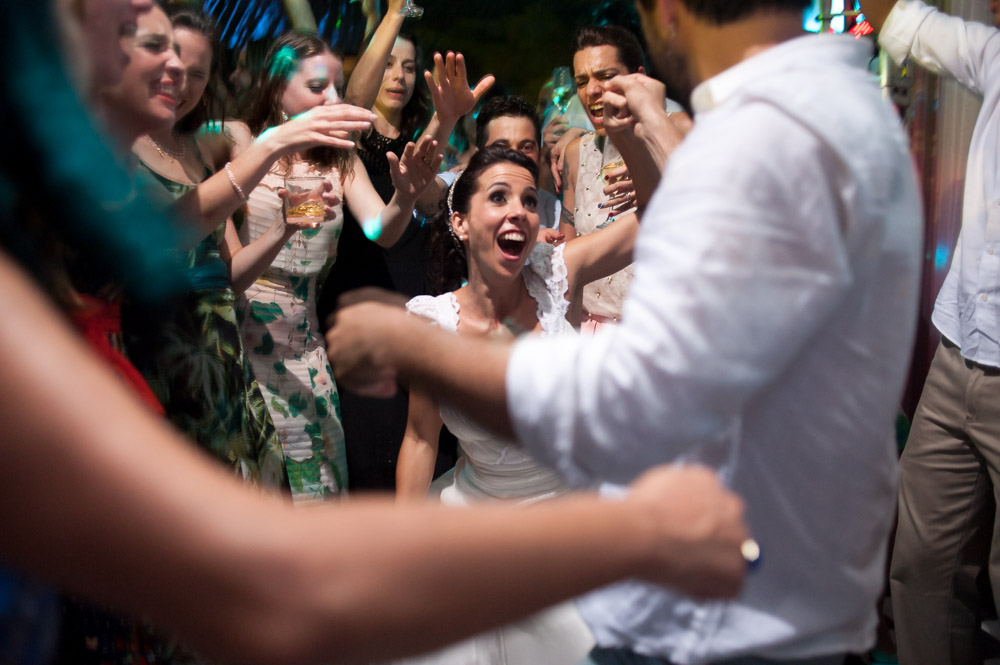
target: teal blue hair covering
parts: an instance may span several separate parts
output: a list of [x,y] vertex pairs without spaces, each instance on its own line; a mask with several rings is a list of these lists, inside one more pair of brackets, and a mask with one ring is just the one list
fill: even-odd
[[[45,272],[46,248],[59,240],[92,271],[95,282],[105,280],[119,283],[129,298],[150,305],[168,297],[180,288],[173,250],[184,240],[180,227],[137,193],[127,172],[111,153],[108,139],[96,129],[64,69],[49,0],[34,2],[0,2],[0,103],[0,246],[41,280]],[[27,212],[41,224],[26,224]]]

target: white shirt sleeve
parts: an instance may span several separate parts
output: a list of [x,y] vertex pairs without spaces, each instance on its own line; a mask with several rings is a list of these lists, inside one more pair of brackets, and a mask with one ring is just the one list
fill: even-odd
[[878,40],[895,62],[900,63],[908,57],[934,73],[950,75],[963,85],[981,94],[986,87],[985,82],[996,76],[997,58],[1000,53],[1000,32],[994,27],[945,14],[919,0],[899,0],[887,18]]
[[[743,115],[754,131],[738,135],[722,123],[698,128],[672,157],[664,179],[648,209],[637,242],[635,278],[620,326],[605,326],[597,337],[547,340],[527,336],[515,345],[507,370],[507,397],[516,435],[532,454],[554,467],[572,485],[591,485],[600,480],[624,483],[652,464],[700,458],[707,448],[724,443],[739,425],[741,415],[831,314],[851,280],[842,219],[836,218],[846,183],[828,183],[830,173],[842,172],[833,154],[813,134],[764,103]],[[738,159],[734,159],[733,144],[739,144]]]

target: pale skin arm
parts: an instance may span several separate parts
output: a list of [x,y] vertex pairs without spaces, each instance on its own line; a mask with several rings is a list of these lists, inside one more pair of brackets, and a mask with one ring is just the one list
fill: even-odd
[[[433,73],[425,70],[424,76],[431,94],[435,112],[422,135],[434,138],[440,147],[448,145],[451,133],[460,118],[473,110],[481,97],[495,83],[495,77],[491,75],[484,76],[474,87],[470,89],[464,57],[461,53],[448,52],[445,56],[435,52]],[[435,178],[419,197],[415,207],[424,215],[435,214],[447,188],[443,180]]]
[[438,451],[438,443],[443,424],[439,410],[439,405],[428,395],[419,390],[413,390],[409,393],[408,416],[407,423],[397,462],[396,475],[396,497],[402,501],[425,501],[432,480]]
[[375,243],[384,248],[390,247],[401,237],[412,217],[413,207],[419,195],[435,177],[441,161],[441,155],[437,154],[437,142],[425,136],[416,144],[410,143],[405,147],[401,160],[391,153],[387,155],[395,191],[388,203],[383,202],[371,183],[364,166],[355,154],[353,173],[344,179],[344,198],[351,212],[363,227],[372,220],[380,219],[380,231],[373,237],[366,232]]
[[873,28],[876,33],[880,33],[885,22],[890,12],[896,4],[896,0],[863,0],[861,8],[866,18]]
[[559,225],[559,231],[569,240],[576,238],[577,234],[574,220],[575,204],[575,192],[579,163],[580,137],[578,136],[569,142],[565,149],[565,164],[563,178],[562,216]]
[[[245,124],[237,122],[225,123],[232,136],[230,171],[245,195],[249,195],[278,158],[306,148],[321,145],[350,150],[354,145],[348,136],[352,132],[368,129],[374,116],[370,111],[344,104],[318,106],[277,127],[268,130],[255,140],[251,139],[249,130]],[[201,235],[198,241],[213,231],[244,203],[232,185],[225,169],[221,169],[175,203],[182,218],[194,220]]]
[[248,663],[349,662],[396,657],[437,646],[627,576],[676,585],[685,592],[712,597],[736,594],[746,569],[738,547],[746,536],[740,499],[721,489],[715,475],[700,469],[660,470],[641,478],[624,501],[600,501],[583,495],[525,511],[503,506],[458,510],[357,498],[349,503],[296,509],[276,495],[248,490],[147,410],[79,340],[23,274],[0,253],[0,307],[18,309],[18,317],[0,317],[0,382],[19,387],[0,403],[5,463],[0,471],[0,555],[7,566],[120,609],[140,611],[157,626],[214,659]]
[[387,61],[404,20],[399,10],[404,4],[405,0],[389,0],[387,10],[379,23],[369,44],[355,66],[347,85],[344,97],[346,102],[369,110],[374,106],[383,78]]
[[587,131],[577,127],[571,127],[562,135],[551,149],[548,159],[556,194],[562,192],[565,185],[564,178],[565,178],[566,158],[565,150],[569,143],[581,137]]
[[633,262],[633,250],[639,227],[637,214],[631,213],[619,218],[613,223],[594,233],[575,238],[566,244],[564,255],[568,276],[569,292],[573,293],[575,288],[619,271]]

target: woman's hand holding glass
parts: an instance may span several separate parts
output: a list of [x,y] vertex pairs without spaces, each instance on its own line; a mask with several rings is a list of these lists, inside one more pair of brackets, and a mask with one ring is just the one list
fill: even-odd
[[[333,218],[342,202],[342,197],[334,191],[333,184],[328,178],[316,178],[322,181],[318,193],[289,191],[295,188],[289,186],[286,179],[286,188],[279,188],[276,193],[282,201],[284,227],[287,235],[296,231],[320,228],[321,224]],[[323,213],[321,219],[310,209],[310,214],[296,214],[291,212],[304,204],[311,206],[315,204],[322,207]]]
[[603,193],[607,198],[601,205],[602,211],[606,211],[609,216],[609,223],[615,217],[635,207],[636,203],[636,192],[628,168],[622,160],[603,165],[601,172],[604,184]]

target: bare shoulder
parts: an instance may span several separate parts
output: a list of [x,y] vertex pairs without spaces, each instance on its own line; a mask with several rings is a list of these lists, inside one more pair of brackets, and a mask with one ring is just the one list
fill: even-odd
[[248,126],[243,121],[228,120],[224,122],[214,121],[207,123],[201,127],[196,135],[199,147],[203,152],[217,168],[239,155],[253,142],[253,136]]

